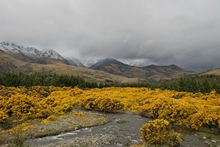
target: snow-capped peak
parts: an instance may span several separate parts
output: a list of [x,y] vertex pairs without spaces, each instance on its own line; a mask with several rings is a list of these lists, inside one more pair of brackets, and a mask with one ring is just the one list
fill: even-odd
[[45,49],[41,51],[41,57],[46,57],[56,59],[64,59],[60,54],[55,51],[51,49]]
[[78,59],[71,57],[73,58],[65,58],[57,52],[55,50],[51,49],[46,49],[40,50],[36,48],[32,47],[25,47],[21,45],[18,45],[14,43],[6,42],[0,42],[0,50],[2,50],[2,51],[12,55],[16,55],[16,57],[18,57],[17,55],[22,56],[22,58],[26,57],[29,59],[27,60],[33,59],[34,62],[38,60],[35,59],[40,59],[48,58],[55,59],[63,61],[63,63],[71,65],[83,67],[84,66]]
[[33,47],[25,47],[20,45],[14,44],[16,43],[4,42],[0,42],[0,50],[2,50],[8,53],[13,54],[21,54],[25,56],[30,57],[35,59],[40,58],[50,58],[63,60],[64,59],[60,54],[55,51],[51,49],[49,49],[39,50]]
[[23,50],[24,47],[19,45],[13,44],[15,43],[5,42],[0,42],[0,49],[6,52],[11,53],[19,53],[19,51]]

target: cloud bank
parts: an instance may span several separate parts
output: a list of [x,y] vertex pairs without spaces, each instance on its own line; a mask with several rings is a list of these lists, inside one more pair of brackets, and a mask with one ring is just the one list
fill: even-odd
[[134,64],[143,65],[152,64],[176,64],[189,69],[199,70],[203,70],[220,67],[220,9],[220,0],[165,0],[103,0],[15,0],[11,1],[7,0],[0,0],[0,41],[9,41],[25,45],[34,46],[42,48],[52,48],[64,55],[76,57],[86,62],[100,58],[111,57],[119,59]]

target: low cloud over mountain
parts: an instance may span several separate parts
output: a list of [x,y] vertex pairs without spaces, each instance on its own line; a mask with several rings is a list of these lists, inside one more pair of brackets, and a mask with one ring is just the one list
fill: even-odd
[[162,0],[137,0],[139,1],[129,0],[106,1],[100,0],[68,0],[64,1],[56,0],[30,0],[26,1],[22,0],[16,0],[12,1],[0,1],[1,8],[0,11],[1,24],[0,31],[0,41],[9,41],[30,46],[34,46],[44,48],[51,48],[55,49],[66,56],[73,56],[82,59],[84,62],[98,58],[112,57],[118,59],[125,60],[128,62],[142,65],[157,64],[162,65],[176,64],[182,67],[195,70],[203,70],[220,67],[220,44],[219,40],[220,36],[220,17],[219,0],[192,0],[188,1],[182,0],[170,0],[166,1]]

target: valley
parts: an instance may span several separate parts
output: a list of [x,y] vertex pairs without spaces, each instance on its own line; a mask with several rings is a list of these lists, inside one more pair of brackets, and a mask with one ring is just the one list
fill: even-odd
[[219,127],[220,125],[219,102],[220,98],[218,69],[200,73],[196,73],[186,70],[175,65],[150,65],[141,67],[129,65],[112,58],[108,58],[98,61],[90,67],[86,67],[78,60],[65,58],[54,50],[41,50],[31,47],[25,47],[10,43],[0,43],[0,85],[0,144],[3,146],[29,146],[33,147],[44,146],[94,146],[98,147],[107,146],[129,146],[133,147],[140,146],[162,145],[187,147],[189,146],[212,147],[220,145]]
[[0,0],[0,122],[0,147],[220,147],[220,25],[220,0],[136,0]]
[[48,73],[69,74],[81,76],[81,77],[93,80],[100,81],[110,80],[110,81],[122,83],[137,83],[141,81],[147,81],[156,82],[162,80],[168,80],[177,78],[186,75],[193,73],[183,69],[175,65],[161,66],[155,65],[151,65],[143,67],[133,66],[128,65],[114,59],[109,58],[99,61],[95,64],[90,67],[85,67],[79,60],[74,61],[70,59],[62,57],[63,56],[53,50],[42,50],[42,51],[32,47],[25,47],[21,46],[11,43],[2,42],[0,45],[0,58],[1,62],[0,63],[1,71],[12,71],[10,70],[25,72],[39,72]]

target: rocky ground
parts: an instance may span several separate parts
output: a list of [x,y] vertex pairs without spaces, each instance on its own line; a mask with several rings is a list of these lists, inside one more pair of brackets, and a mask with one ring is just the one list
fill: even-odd
[[47,118],[49,119],[27,121],[24,125],[23,123],[14,127],[10,129],[1,131],[0,134],[0,146],[15,146],[13,145],[20,146],[33,146],[33,144],[31,143],[26,142],[23,144],[24,141],[28,139],[35,138],[40,138],[46,136],[52,136],[53,139],[53,135],[58,135],[65,132],[70,132],[76,130],[80,130],[81,128],[85,128],[89,127],[98,126],[105,124],[109,121],[105,114],[98,113],[94,112],[90,112],[79,110],[73,110],[72,112],[62,115],[54,116]]
[[[136,115],[131,113],[111,114],[101,114],[104,115],[108,118],[109,122],[105,124],[92,127],[88,127],[65,133],[59,134],[59,135],[40,138],[29,140],[26,142],[32,147],[39,147],[43,146],[48,147],[58,147],[62,146],[69,147],[115,147],[120,146],[124,147],[132,145],[141,143],[140,138],[139,130],[146,122],[150,120],[150,119]],[[210,147],[208,146],[219,147],[220,145],[220,133],[214,134],[205,133],[201,132],[195,132],[185,131],[181,133],[184,143],[180,146],[185,147]]]

